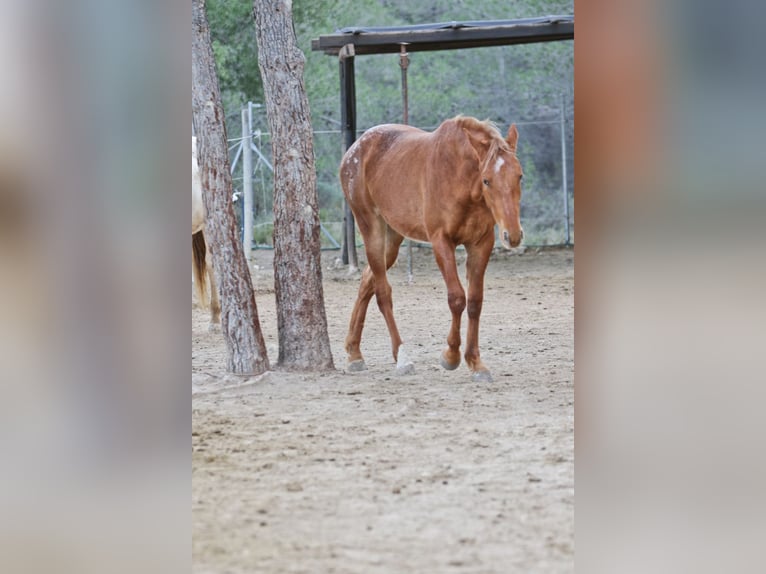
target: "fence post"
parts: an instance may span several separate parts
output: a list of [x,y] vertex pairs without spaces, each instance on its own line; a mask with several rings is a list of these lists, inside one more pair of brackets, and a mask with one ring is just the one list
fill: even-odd
[[560,94],[560,121],[561,143],[562,167],[562,186],[565,212],[566,244],[568,247],[571,243],[570,220],[570,214],[568,192],[568,187],[566,143],[566,126],[565,115],[564,94]]
[[[356,139],[356,104],[354,59],[355,53],[353,44],[347,44],[339,53],[341,105],[341,120],[345,151],[351,147]],[[355,271],[359,268],[356,248],[355,223],[353,214],[347,201],[344,201],[344,226],[342,259],[343,263],[349,265],[349,271]]]
[[[407,72],[409,64],[409,59],[407,51],[407,47],[408,43],[404,42],[400,44],[400,61],[402,88],[403,122],[403,124],[408,125],[408,95]],[[410,285],[413,281],[413,259],[412,240],[407,237],[407,262],[408,282]]]
[[245,256],[249,263],[251,257],[253,234],[253,186],[252,181],[253,169],[252,162],[251,133],[250,128],[251,124],[250,113],[250,105],[244,108],[241,113],[242,121],[242,129],[243,189],[244,198],[243,213],[243,243]]

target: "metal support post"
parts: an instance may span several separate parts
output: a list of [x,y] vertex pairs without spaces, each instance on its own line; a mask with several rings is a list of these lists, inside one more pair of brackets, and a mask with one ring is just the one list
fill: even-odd
[[252,178],[253,174],[251,126],[252,122],[249,105],[242,109],[241,113],[242,119],[242,129],[243,189],[244,200],[243,211],[243,244],[245,256],[248,262],[250,261],[252,248],[253,236],[253,188]]
[[[409,64],[409,59],[407,49],[408,43],[400,43],[400,60],[399,64],[401,69],[402,89],[403,124],[408,125],[408,98],[407,71]],[[407,261],[408,283],[413,283],[413,259],[412,240],[407,238]]]
[[[356,139],[356,98],[355,93],[354,44],[348,44],[340,50],[339,55],[341,102],[341,120],[345,151],[351,147]],[[349,265],[349,272],[358,270],[358,261],[356,247],[355,226],[354,217],[348,202],[344,202],[344,231],[343,235],[342,262]]]

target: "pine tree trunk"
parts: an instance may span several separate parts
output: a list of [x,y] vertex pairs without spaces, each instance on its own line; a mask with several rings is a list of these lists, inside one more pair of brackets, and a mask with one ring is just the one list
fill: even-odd
[[290,0],[254,0],[254,13],[259,54],[258,59],[264,90],[271,133],[275,173],[274,178],[274,258],[279,347],[279,363],[282,368],[301,370],[321,370],[334,368],[329,340],[323,295],[320,249],[320,233],[313,142],[308,101],[303,81],[304,55],[297,46],[293,25]]
[[232,203],[232,186],[223,111],[204,0],[192,0],[192,92],[193,116],[198,143],[198,155],[207,214],[205,233],[212,254],[214,271],[218,284],[222,309],[221,324],[228,353],[228,370],[238,374],[259,374],[269,369],[268,357],[260,327],[250,274],[240,240]]

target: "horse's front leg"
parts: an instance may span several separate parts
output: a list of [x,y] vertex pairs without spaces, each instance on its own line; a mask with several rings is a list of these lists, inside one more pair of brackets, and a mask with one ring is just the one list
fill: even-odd
[[491,382],[492,378],[489,369],[481,362],[479,347],[479,323],[483,302],[484,276],[492,250],[494,242],[494,235],[489,239],[475,245],[466,246],[467,254],[466,269],[468,284],[468,296],[467,307],[468,323],[466,337],[465,358],[467,364],[472,372],[472,380],[482,382]]
[[459,366],[461,358],[460,353],[461,338],[460,333],[461,316],[466,306],[465,292],[458,277],[455,255],[455,244],[443,238],[433,238],[432,243],[435,257],[447,287],[448,297],[448,303],[452,316],[451,326],[447,339],[448,348],[442,354],[440,362],[441,366],[448,370],[454,370]]

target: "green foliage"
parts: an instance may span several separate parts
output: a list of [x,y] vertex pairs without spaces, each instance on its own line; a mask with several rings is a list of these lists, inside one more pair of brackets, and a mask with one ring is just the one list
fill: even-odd
[[[523,219],[529,237],[536,236],[543,242],[562,239],[563,220],[562,175],[559,118],[561,100],[564,96],[566,117],[571,119],[573,110],[573,42],[548,43],[453,51],[411,53],[408,76],[410,124],[433,129],[442,121],[459,113],[493,120],[504,130],[512,122],[543,119],[552,123],[520,125],[520,151],[525,171]],[[423,0],[293,0],[293,18],[298,43],[306,57],[304,78],[312,114],[319,200],[323,221],[341,221],[343,203],[336,171],[343,151],[341,135],[330,132],[339,128],[340,113],[338,59],[311,50],[311,40],[348,26],[384,26],[446,21],[506,19],[573,13],[573,0]],[[239,109],[248,101],[263,102],[251,0],[208,0],[208,11],[230,138],[240,134]],[[356,57],[357,123],[360,130],[380,123],[402,121],[401,75],[398,54]],[[269,221],[272,179],[266,169],[256,174],[256,223]],[[572,158],[572,121],[567,122],[570,196],[573,188]],[[265,114],[261,111],[256,115],[254,128],[269,132]],[[271,156],[270,141],[264,136],[260,148],[267,156]]]
[[[253,5],[252,0],[208,0],[206,4],[218,74],[225,112],[229,116],[237,114],[243,103],[249,100],[261,102],[263,93],[257,59],[257,48],[254,24],[252,15]],[[239,133],[240,129],[238,124],[235,133]]]

